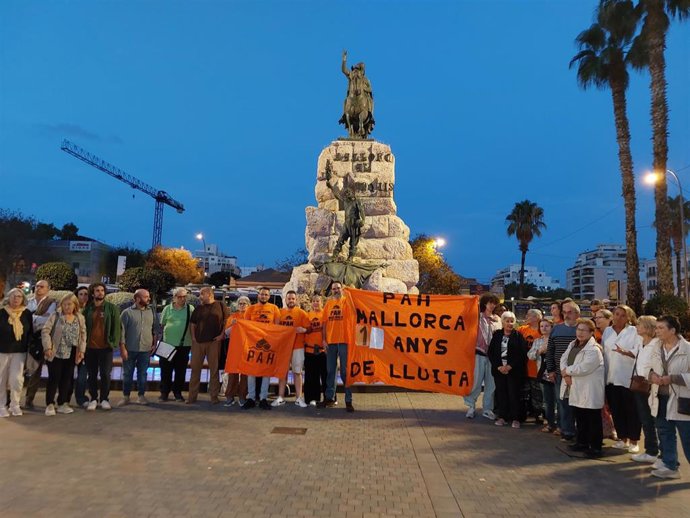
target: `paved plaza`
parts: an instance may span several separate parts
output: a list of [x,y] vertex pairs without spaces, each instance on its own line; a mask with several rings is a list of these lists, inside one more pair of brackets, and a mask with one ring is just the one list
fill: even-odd
[[0,420],[0,436],[3,448],[0,476],[3,498],[0,516],[179,517],[187,516],[288,517],[360,517],[407,516],[425,517],[574,516],[686,516],[690,507],[690,468],[682,458],[683,479],[663,482],[649,476],[649,468],[607,448],[608,454],[600,460],[569,457],[556,437],[540,433],[538,427],[529,424],[518,430],[497,427],[482,417],[467,421],[460,397],[406,392],[355,393],[355,414],[347,414],[342,406],[332,409],[296,408],[288,398],[288,406],[267,411],[211,406],[206,399],[195,405],[172,403],[131,406],[109,412],[76,410],[71,416],[44,417],[42,406],[20,417]]

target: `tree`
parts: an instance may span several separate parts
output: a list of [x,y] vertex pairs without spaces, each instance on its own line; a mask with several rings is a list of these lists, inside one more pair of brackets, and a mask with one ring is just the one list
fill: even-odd
[[519,297],[523,298],[524,274],[525,257],[530,243],[535,236],[541,236],[541,230],[547,228],[543,220],[544,214],[543,209],[536,204],[528,200],[516,203],[512,211],[506,218],[508,225],[507,232],[508,236],[516,236],[519,243],[519,248],[521,252],[521,260]]
[[73,223],[69,222],[69,223],[64,224],[62,228],[59,233],[59,237],[64,240],[75,240],[80,238],[79,233],[78,235],[79,230],[77,226]]
[[627,278],[627,302],[639,314],[642,308],[643,294],[639,274],[639,259],[637,250],[636,209],[636,200],[632,157],[630,147],[630,135],[627,109],[626,91],[629,83],[628,64],[628,51],[633,52],[629,57],[634,58],[635,49],[631,50],[640,17],[631,0],[603,0],[596,11],[596,22],[577,36],[576,41],[580,50],[569,63],[571,68],[577,63],[577,81],[583,89],[593,86],[600,89],[607,87],[611,90],[621,177],[625,211],[626,264]]
[[463,285],[462,278],[448,265],[443,257],[437,250],[435,244],[435,240],[426,235],[422,234],[415,237],[411,244],[414,259],[418,260],[419,266],[419,280],[417,287],[421,293],[432,294],[456,294],[460,293]]
[[[681,271],[683,246],[683,238],[686,237],[690,228],[690,201],[684,201],[683,206],[683,225],[681,225],[681,196],[674,197],[668,197],[668,202],[670,218],[669,225],[671,238],[676,257],[677,296],[682,296],[681,286],[683,277],[683,271]],[[657,223],[655,219],[653,226],[656,227]],[[683,229],[686,233],[683,237]]]
[[690,315],[688,311],[688,304],[683,298],[670,294],[665,295],[657,294],[648,301],[645,307],[645,314],[653,315],[658,317],[664,315],[672,315],[677,317],[681,323],[681,327],[686,335],[690,325]]
[[307,263],[308,259],[308,251],[304,248],[299,248],[294,252],[292,256],[287,257],[280,260],[276,261],[275,265],[275,269],[282,272],[291,272],[294,267]]
[[161,246],[157,246],[149,252],[146,262],[146,268],[151,269],[155,269],[167,272],[172,275],[178,285],[183,285],[200,282],[203,278],[203,271],[199,266],[198,260],[193,258],[191,254],[188,250],[175,248],[166,248]]
[[669,209],[667,199],[667,184],[666,180],[668,145],[668,110],[666,94],[665,58],[664,53],[666,46],[666,33],[670,24],[669,15],[682,20],[690,16],[690,0],[640,0],[639,6],[644,17],[640,38],[640,42],[646,52],[642,54],[645,58],[633,63],[639,68],[648,66],[650,75],[652,132],[653,132],[653,170],[660,174],[655,188],[655,197],[657,230],[656,249],[658,284],[657,289],[659,294],[673,294],[673,278],[671,262],[671,234]]
[[147,253],[129,244],[125,244],[119,246],[108,253],[106,260],[106,271],[112,280],[116,278],[118,256],[126,256],[126,267],[129,268],[142,267],[146,264]]
[[161,270],[139,267],[126,269],[120,278],[119,285],[120,289],[127,292],[134,292],[138,289],[148,289],[154,299],[165,294],[175,286],[175,278],[169,273]]
[[231,276],[230,272],[222,271],[217,271],[209,276],[208,281],[211,285],[218,286],[226,285],[230,283]]
[[42,265],[36,270],[36,279],[43,279],[49,281],[52,290],[67,290],[71,291],[77,288],[78,278],[74,271],[67,263],[61,262],[50,262]]

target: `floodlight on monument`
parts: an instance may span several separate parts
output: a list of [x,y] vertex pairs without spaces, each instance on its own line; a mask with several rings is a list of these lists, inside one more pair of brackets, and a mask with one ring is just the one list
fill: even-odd
[[438,237],[434,239],[434,244],[435,248],[441,248],[445,246],[446,245],[446,241],[445,239],[441,237]]

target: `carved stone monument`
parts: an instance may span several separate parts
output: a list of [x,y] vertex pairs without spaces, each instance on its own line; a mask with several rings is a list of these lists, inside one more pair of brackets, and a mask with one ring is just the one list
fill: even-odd
[[315,193],[318,206],[306,208],[307,225],[305,235],[308,263],[294,268],[284,292],[293,288],[299,294],[323,293],[334,279],[348,285],[369,290],[399,293],[418,293],[419,268],[409,243],[410,229],[397,215],[397,208],[393,198],[395,182],[395,159],[389,146],[368,138],[373,128],[373,97],[370,84],[365,75],[364,63],[359,63],[348,70],[346,66],[347,53],[344,51],[341,67],[348,80],[348,90],[341,122],[347,127],[349,138],[336,140],[323,150],[318,158]]
[[[364,207],[365,217],[355,254],[349,263],[355,267],[360,266],[366,269],[358,275],[364,281],[359,287],[366,289],[399,293],[417,293],[416,285],[419,279],[418,262],[414,260],[409,242],[410,229],[397,214],[397,208],[393,197],[395,181],[395,158],[389,146],[375,141],[351,140],[338,140],[333,142],[321,152],[318,160],[315,193],[318,206],[306,208],[307,224],[305,234],[306,247],[309,253],[308,263],[294,268],[291,279],[284,290],[293,289],[299,293],[321,292],[327,288],[331,280],[323,265],[332,264],[332,255],[345,226],[345,211],[331,189],[327,185],[325,174],[328,166],[332,171],[331,183],[339,189],[350,188]],[[349,256],[349,242],[345,242],[338,264],[346,264],[345,257]]]

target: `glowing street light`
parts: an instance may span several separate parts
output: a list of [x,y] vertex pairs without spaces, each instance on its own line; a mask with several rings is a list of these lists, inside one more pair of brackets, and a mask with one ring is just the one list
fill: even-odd
[[441,237],[438,237],[434,239],[434,247],[437,248],[441,248],[445,246],[446,245],[446,241],[445,239]]
[[195,239],[202,241],[204,249],[204,252],[206,252],[206,248],[205,237],[203,234],[204,233],[197,233],[195,237],[197,238]]
[[[684,214],[684,197],[681,183],[678,177],[674,171],[667,169],[666,171],[666,175],[670,175],[675,181],[678,186],[680,196],[681,242],[684,264],[683,271],[685,301],[689,301],[688,282],[688,264],[686,242],[685,215]],[[643,178],[645,183],[649,185],[656,185],[661,178],[661,173],[657,172],[648,172]]]

